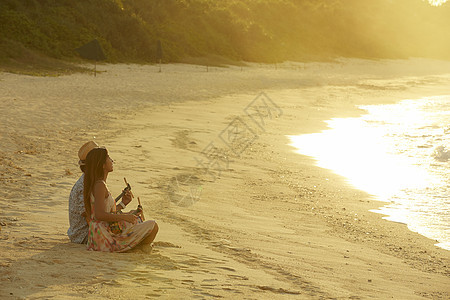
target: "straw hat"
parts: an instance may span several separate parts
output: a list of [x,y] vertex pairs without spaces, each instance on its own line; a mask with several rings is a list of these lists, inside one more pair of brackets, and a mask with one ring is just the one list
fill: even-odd
[[97,148],[99,148],[99,146],[96,142],[92,141],[90,141],[86,143],[79,149],[78,155],[80,160],[79,161],[79,165],[84,165],[86,157],[91,150]]

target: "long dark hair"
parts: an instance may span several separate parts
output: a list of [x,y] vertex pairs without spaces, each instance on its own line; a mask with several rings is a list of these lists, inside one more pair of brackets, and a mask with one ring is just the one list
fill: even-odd
[[90,196],[93,190],[95,182],[99,180],[103,180],[104,176],[104,172],[103,165],[105,164],[108,153],[105,148],[93,148],[88,154],[86,158],[85,168],[84,183],[84,190],[83,194],[84,198],[84,203],[86,214],[86,219],[89,224],[89,220],[90,222],[91,211]]

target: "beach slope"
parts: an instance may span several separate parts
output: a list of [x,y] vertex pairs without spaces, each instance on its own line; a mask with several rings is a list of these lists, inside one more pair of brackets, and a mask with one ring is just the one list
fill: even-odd
[[[435,242],[408,230],[405,225],[383,220],[381,215],[368,212],[383,205],[369,195],[350,186],[343,178],[316,166],[312,159],[295,153],[286,136],[317,132],[326,128],[324,121],[333,117],[359,116],[362,112],[355,105],[391,103],[401,100],[448,94],[450,62],[413,59],[401,61],[340,60],[333,63],[286,63],[278,66],[254,65],[243,67],[216,68],[188,65],[166,65],[160,74],[156,66],[124,65],[101,65],[97,77],[87,74],[53,77],[37,77],[0,73],[0,124],[0,208],[0,299],[62,298],[67,299],[205,298],[252,299],[449,299],[449,252],[434,246]],[[153,248],[140,248],[128,253],[102,253],[86,251],[85,246],[70,243],[66,235],[68,227],[68,194],[79,175],[77,152],[80,145],[92,139],[107,147],[116,164],[108,179],[108,185],[113,195],[120,194],[125,176],[132,186],[134,195],[140,197],[147,219],[157,219],[160,229]],[[130,205],[133,210],[138,202],[134,200]]]

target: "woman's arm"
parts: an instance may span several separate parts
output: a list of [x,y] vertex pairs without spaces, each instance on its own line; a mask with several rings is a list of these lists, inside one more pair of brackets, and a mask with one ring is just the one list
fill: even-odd
[[103,182],[100,181],[95,183],[93,193],[95,199],[94,204],[94,208],[95,218],[100,221],[112,222],[124,220],[123,221],[134,223],[136,222],[136,216],[127,214],[117,214],[111,213],[106,211],[106,199],[108,196],[108,192],[106,186]]

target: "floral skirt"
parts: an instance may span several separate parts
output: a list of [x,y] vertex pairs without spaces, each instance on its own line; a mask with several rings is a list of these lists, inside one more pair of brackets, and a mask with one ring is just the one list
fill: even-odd
[[114,233],[108,222],[92,220],[89,225],[89,230],[87,248],[89,250],[109,252],[122,252],[127,251],[135,247],[144,239],[149,236],[155,225],[155,221],[150,220],[140,223],[134,224],[123,221],[119,221],[117,226],[121,228],[121,233]]

